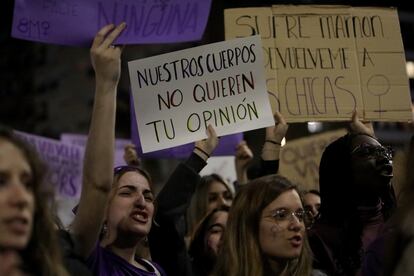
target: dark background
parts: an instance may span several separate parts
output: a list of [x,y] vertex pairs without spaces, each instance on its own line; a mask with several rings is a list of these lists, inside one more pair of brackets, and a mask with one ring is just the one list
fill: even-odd
[[[14,39],[10,37],[14,0],[1,0],[0,9],[0,66],[1,70],[0,79],[0,123],[22,131],[53,138],[59,138],[61,133],[81,133],[86,134],[88,129],[94,90],[93,72],[89,58],[89,49],[73,47],[50,45]],[[126,61],[219,41],[224,40],[224,34],[223,9],[232,7],[265,6],[273,4],[341,4],[355,6],[375,6],[394,7],[398,8],[402,35],[406,53],[406,59],[414,61],[414,9],[408,6],[409,1],[296,1],[289,2],[271,1],[223,0],[213,0],[209,21],[202,41],[189,43],[127,46],[122,60]],[[117,108],[117,138],[130,138],[129,99],[128,91],[129,87],[126,64],[124,61]],[[375,123],[377,134],[384,142],[399,147],[405,145],[414,129],[412,123]],[[308,135],[307,124],[297,123],[290,126],[287,140]],[[245,137],[257,153],[263,138],[263,131],[259,130],[245,133]],[[343,123],[323,123],[323,131],[346,125]],[[413,80],[410,81],[411,88]]]

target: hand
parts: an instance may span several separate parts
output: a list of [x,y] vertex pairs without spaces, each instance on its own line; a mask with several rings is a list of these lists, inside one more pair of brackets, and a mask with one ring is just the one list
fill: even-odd
[[140,161],[137,153],[136,148],[134,144],[127,144],[124,149],[124,153],[123,157],[127,165],[132,166],[138,166],[140,165]]
[[247,144],[244,140],[237,145],[236,150],[235,160],[236,170],[240,169],[241,170],[246,170],[248,166],[248,164],[252,161],[254,156],[253,153]]
[[288,129],[288,125],[280,112],[276,111],[274,114],[275,124],[274,126],[267,127],[266,130],[266,140],[270,140],[274,141],[278,143],[281,143],[286,134]]
[[113,24],[107,25],[101,29],[99,31],[95,37],[92,45],[90,51],[92,65],[95,71],[96,77],[97,80],[112,83],[116,85],[119,81],[121,69],[121,59],[122,47],[118,46],[113,46],[114,42],[127,25],[124,23],[122,23],[116,27]]
[[[218,144],[219,139],[214,129],[211,125],[208,125],[206,132],[207,132],[207,139],[205,139],[195,142],[195,147],[194,152],[198,155],[205,160],[207,160],[211,155],[217,146]],[[198,149],[196,148],[199,148],[203,151],[197,150]],[[208,156],[205,155],[208,154]]]
[[248,166],[249,164],[253,159],[253,153],[245,141],[242,141],[237,145],[236,149],[235,164],[237,180],[239,184],[240,185],[244,184],[248,182],[247,171]]
[[367,134],[371,136],[375,137],[375,135],[372,123],[370,122],[362,122],[359,118],[356,110],[355,110],[352,115],[352,122],[350,123],[350,127],[352,132],[357,133]]

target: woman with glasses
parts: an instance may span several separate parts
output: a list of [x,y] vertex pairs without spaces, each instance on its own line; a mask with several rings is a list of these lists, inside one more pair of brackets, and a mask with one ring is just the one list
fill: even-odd
[[378,236],[384,232],[384,224],[395,207],[395,198],[393,188],[391,184],[392,175],[392,154],[391,150],[381,145],[374,135],[373,130],[360,122],[355,112],[351,124],[352,132],[338,139],[330,144],[323,153],[319,169],[321,202],[320,218],[314,226],[310,235],[310,243],[314,255],[315,267],[324,271],[331,275],[357,275],[360,271],[363,262],[370,245]]
[[274,175],[269,175],[254,180],[242,187],[236,197],[231,208],[221,249],[215,271],[212,275],[221,276],[253,276],[276,275],[296,275],[305,276],[311,274],[311,259],[306,236],[306,226],[308,219],[307,213],[303,210],[303,205],[297,189],[291,182],[282,176]]
[[139,168],[126,166],[113,169],[114,159],[115,121],[117,88],[121,71],[121,57],[122,47],[114,46],[114,42],[126,26],[124,22],[117,26],[111,24],[102,28],[96,35],[91,48],[91,59],[95,71],[96,89],[90,129],[84,158],[83,181],[81,196],[74,221],[70,227],[70,231],[75,241],[76,252],[86,259],[89,267],[94,275],[165,275],[162,269],[155,263],[135,255],[137,248],[146,237],[152,227],[155,210],[155,204],[151,180],[147,173]]
[[[195,226],[213,209],[231,205],[233,196],[223,180],[218,177],[205,177],[204,181],[200,181],[199,173],[206,164],[207,160],[217,145],[218,139],[213,128],[209,126],[207,130],[207,139],[196,142],[194,151],[186,162],[179,165],[162,189],[157,197],[158,208],[156,219],[159,225],[154,227],[149,235],[151,255],[156,262],[162,265],[168,275],[197,275],[200,266],[194,264],[193,259],[187,252],[187,245],[185,241],[186,229],[191,229],[193,222]],[[286,133],[288,126],[281,115],[278,112],[275,116],[276,125],[266,128],[266,141],[262,150],[263,166],[262,170],[264,174],[277,171],[281,142]],[[185,215],[188,208],[193,209],[195,206],[197,210],[197,219],[193,216],[189,219],[196,219],[186,224]],[[214,264],[208,264],[204,273]],[[189,209],[187,214],[193,212]]]

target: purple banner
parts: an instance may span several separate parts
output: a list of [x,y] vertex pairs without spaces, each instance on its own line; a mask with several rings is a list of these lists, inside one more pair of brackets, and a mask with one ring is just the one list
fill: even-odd
[[70,145],[62,143],[60,141],[35,135],[17,131],[14,132],[24,140],[33,146],[40,156],[43,161],[48,165],[48,182],[54,187],[56,192],[59,197],[79,197],[81,188],[84,148],[79,146]]
[[[150,152],[144,154],[142,151],[137,125],[136,118],[134,110],[132,95],[130,98],[130,107],[131,129],[131,138],[132,142],[136,145],[138,156],[146,158],[174,158],[183,159],[188,157],[194,148],[194,143],[191,143],[175,147],[157,151]],[[219,143],[212,156],[234,156],[236,147],[239,142],[243,139],[243,134],[241,133],[236,134],[221,136]]]
[[120,44],[172,43],[177,42],[192,41],[201,39],[207,23],[211,4],[211,0],[15,0],[12,34],[15,38],[56,44],[86,46],[90,46],[93,38],[98,30],[105,25],[111,23],[118,24],[126,21],[127,27],[116,42]]
[[[77,145],[82,147],[83,148],[87,147],[86,146],[87,140],[88,139],[87,135],[70,133],[63,133],[60,137],[60,141],[63,143],[71,145]],[[125,146],[132,143],[130,140],[124,139],[116,139],[115,142],[114,163],[114,167],[122,165],[125,165],[126,163],[123,156],[124,156],[124,150]]]

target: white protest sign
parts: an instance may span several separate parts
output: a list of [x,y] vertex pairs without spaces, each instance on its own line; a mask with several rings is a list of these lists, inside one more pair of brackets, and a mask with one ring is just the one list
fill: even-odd
[[261,40],[259,36],[250,37],[211,44],[129,62],[128,64],[135,111],[142,148],[144,153],[181,145],[206,138],[206,129],[209,123],[213,126],[219,136],[226,135],[269,126],[274,124],[272,113],[266,89]]
[[234,187],[233,183],[237,180],[237,177],[235,167],[235,157],[233,156],[219,156],[215,157],[210,157],[206,166],[200,171],[200,175],[202,176],[209,175],[214,173],[219,175],[228,182],[230,190],[231,189],[234,193]]

